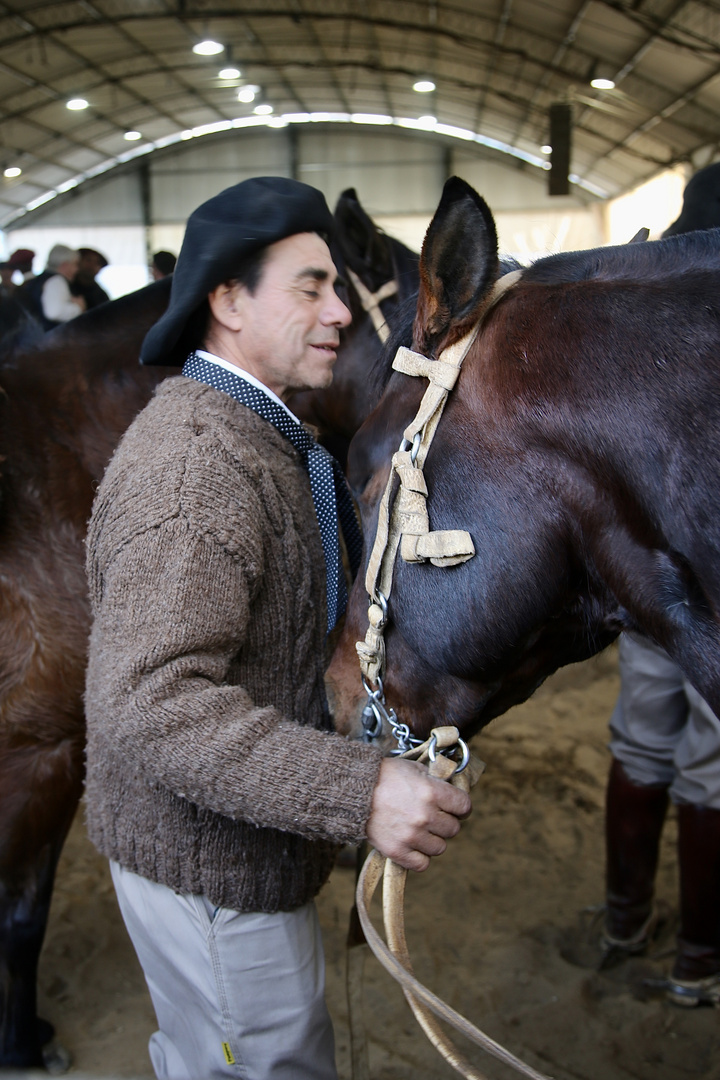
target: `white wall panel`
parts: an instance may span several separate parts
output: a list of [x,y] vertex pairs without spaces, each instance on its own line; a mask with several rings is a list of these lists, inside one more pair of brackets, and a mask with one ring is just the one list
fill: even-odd
[[[603,207],[597,204],[589,207],[560,210],[501,211],[497,212],[491,207],[497,230],[500,255],[513,257],[524,265],[544,255],[560,251],[578,250],[600,246],[605,242]],[[376,215],[375,220],[388,234],[400,240],[413,250],[419,253],[432,214],[411,215]]]
[[[67,225],[79,226],[94,225],[106,226],[139,225],[143,224],[140,174],[128,171],[75,189],[67,195],[59,197],[45,206],[36,214],[28,216],[28,227],[61,228]],[[18,220],[18,226],[22,229],[22,223]]]
[[344,188],[354,187],[362,204],[370,214],[432,213],[437,204],[445,177],[444,149],[437,140],[381,129],[371,132],[340,129],[304,131],[299,144],[299,167],[298,178],[317,187],[324,192],[331,208]]
[[523,166],[518,162],[505,165],[496,160],[482,159],[459,150],[454,152],[452,162],[454,173],[460,176],[475,188],[487,202],[494,214],[506,210],[514,211],[540,208],[551,210],[567,206],[575,207],[584,204],[571,197],[549,197],[547,193],[547,174],[531,166]]
[[191,141],[178,149],[176,153],[162,157],[152,167],[150,177],[150,203],[152,223],[163,224],[185,222],[192,211],[199,205],[224,189],[253,176],[264,175],[290,176],[291,147],[287,129],[279,131],[265,131],[261,133],[234,132],[221,139]]
[[[20,246],[37,250],[36,269],[42,269],[48,249],[58,240],[77,246],[94,246],[107,255],[113,267],[104,272],[113,295],[147,282],[147,253],[163,248],[178,253],[187,217],[196,206],[225,188],[252,175],[294,175],[324,191],[331,209],[344,188],[354,187],[363,206],[390,233],[418,251],[447,175],[461,175],[485,197],[497,221],[502,251],[527,260],[548,251],[595,246],[606,241],[601,206],[576,197],[549,199],[545,174],[513,162],[507,163],[465,144],[394,128],[307,124],[277,129],[234,130],[225,135],[194,139],[138,161],[138,170],[98,181],[42,208],[2,239],[6,254]],[[140,170],[146,170],[146,184]]]

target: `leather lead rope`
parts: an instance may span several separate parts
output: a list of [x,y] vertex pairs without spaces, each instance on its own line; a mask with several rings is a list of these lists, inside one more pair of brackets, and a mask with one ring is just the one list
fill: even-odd
[[[406,940],[404,921],[404,896],[407,873],[405,869],[373,850],[368,857],[359,876],[356,895],[356,910],[367,943],[379,961],[398,982],[419,1024],[430,1041],[452,1068],[467,1080],[486,1080],[485,1076],[469,1062],[445,1034],[434,1018],[439,1017],[486,1052],[532,1080],[551,1080],[523,1062],[468,1021],[425,987],[415,978]],[[453,761],[439,755],[429,762],[429,772],[467,791],[476,783],[485,765],[471,754],[469,767],[461,773],[454,772]],[[431,747],[442,748],[455,745],[459,736],[456,727],[436,728],[427,742],[404,755],[420,761],[427,761]],[[369,910],[374,893],[381,878],[383,878],[383,916],[387,946],[370,921]],[[368,1075],[360,1071],[352,1080]]]
[[486,1080],[486,1076],[470,1064],[438,1027],[431,1013],[443,1020],[486,1052],[532,1080],[552,1080],[548,1076],[532,1068],[489,1037],[430,991],[415,978],[406,946],[402,916],[386,916],[386,931],[390,948],[385,943],[372,925],[368,913],[368,909],[380,878],[385,877],[384,889],[389,898],[383,902],[386,909],[402,902],[407,871],[373,851],[361,871],[356,902],[360,920],[368,944],[379,961],[400,984],[404,994],[418,1022],[432,1043],[450,1065],[466,1080]]
[[[392,367],[408,374],[427,377],[430,382],[413,422],[405,429],[403,443],[393,458],[387,485],[379,509],[377,530],[366,573],[366,588],[370,601],[368,615],[369,625],[365,641],[356,643],[365,688],[371,701],[377,696],[383,707],[371,710],[388,719],[381,680],[385,670],[384,632],[397,548],[406,561],[429,561],[438,566],[455,565],[474,556],[474,546],[468,533],[458,530],[430,533],[426,503],[428,493],[422,469],[449,393],[455,384],[464,359],[490,309],[521,276],[521,269],[505,275],[497,282],[473,330],[434,361],[407,349],[399,349]],[[357,916],[367,944],[400,985],[420,1025],[447,1062],[467,1080],[485,1080],[444,1035],[431,1014],[445,1020],[486,1051],[532,1080],[550,1080],[500,1046],[420,984],[414,976],[404,934],[404,891],[407,871],[373,851],[360,872],[353,915]],[[485,767],[472,756],[459,767],[441,751],[461,744],[457,728],[436,728],[427,743],[412,748],[404,755],[422,761],[430,757],[430,772],[468,790]],[[348,943],[348,998],[350,1015],[353,1080],[367,1080],[367,1051],[358,990],[353,977],[362,977],[362,951],[352,923]],[[389,949],[374,929],[368,911],[376,886],[384,874],[384,913]],[[400,484],[396,500],[392,497],[397,478]],[[357,962],[351,966],[352,953],[357,953]]]

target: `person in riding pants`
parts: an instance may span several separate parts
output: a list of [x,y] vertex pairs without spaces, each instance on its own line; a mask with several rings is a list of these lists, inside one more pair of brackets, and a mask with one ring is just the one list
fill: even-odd
[[149,1041],[155,1075],[180,1080],[233,1076],[256,1080],[335,1080],[333,1034],[324,998],[323,955],[313,899],[329,875],[339,845],[366,840],[408,868],[422,870],[471,809],[469,798],[407,760],[383,759],[374,747],[347,740],[333,731],[323,679],[333,627],[345,604],[345,585],[338,545],[338,515],[342,516],[349,558],[357,554],[357,524],[341,473],[284,404],[293,391],[329,385],[340,337],[351,316],[334,289],[337,277],[326,240],[334,222],[321,193],[303,183],[279,178],[253,178],[221,192],[191,214],[174,275],[168,310],[144,339],[142,364],[184,364],[182,375],[166,379],[122,439],[99,488],[87,535],[87,566],[93,617],[87,674],[87,820],[90,838],[109,859],[121,910],[147,980],[160,1028]]

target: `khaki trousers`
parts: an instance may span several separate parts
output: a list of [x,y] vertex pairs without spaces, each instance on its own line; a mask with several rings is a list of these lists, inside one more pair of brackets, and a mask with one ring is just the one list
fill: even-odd
[[648,639],[635,634],[622,633],[619,643],[621,692],[610,722],[611,736],[610,748],[614,758],[621,762],[629,778],[638,785],[667,784],[672,802],[720,809],[720,721],[668,654]]
[[214,908],[205,897],[179,894],[130,872],[111,861],[110,866],[121,912],[144,972],[160,1028],[152,1035],[148,1050],[158,1080],[213,1080],[232,1076],[238,1080],[337,1080],[332,1027],[324,997],[324,955],[315,905],[311,903],[293,912],[243,914],[224,908]]

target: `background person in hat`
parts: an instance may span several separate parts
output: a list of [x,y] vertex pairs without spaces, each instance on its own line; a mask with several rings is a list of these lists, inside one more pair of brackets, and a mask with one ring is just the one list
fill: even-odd
[[171,275],[174,271],[177,260],[176,256],[172,252],[162,250],[154,253],[149,267],[151,276],[156,281]]
[[109,295],[96,280],[97,274],[108,265],[108,259],[97,250],[81,246],[78,250],[79,259],[78,267],[74,277],[70,282],[70,291],[73,296],[79,296],[84,299],[87,311],[110,300]]
[[10,255],[9,264],[13,270],[21,279],[15,282],[18,285],[32,279],[34,276],[32,267],[35,256],[35,252],[30,249],[18,249]]
[[56,244],[50,249],[45,270],[40,274],[26,281],[18,290],[16,296],[19,301],[41,324],[45,330],[49,330],[76,317],[86,309],[86,302],[82,296],[73,296],[70,289],[70,284],[76,275],[80,259],[79,252],[63,244]]
[[333,221],[322,194],[305,184],[279,178],[254,178],[224,191],[191,214],[174,276],[168,311],[144,339],[142,363],[185,364],[182,376],[166,379],[124,437],[99,488],[87,537],[87,562],[93,614],[86,693],[88,731],[86,804],[89,834],[109,859],[120,906],[148,982],[159,1024],[149,1048],[156,1075],[181,1080],[242,1075],[258,1080],[334,1080],[333,1034],[324,1000],[324,963],[313,899],[328,876],[339,844],[365,839],[410,869],[423,870],[470,810],[470,799],[407,760],[382,759],[375,749],[333,733],[323,681],[331,627],[344,606],[344,582],[339,579],[338,512],[344,517],[349,556],[358,556],[355,514],[330,460],[283,405],[292,390],[329,385],[341,329],[351,316],[334,291],[336,272],[325,239]]

